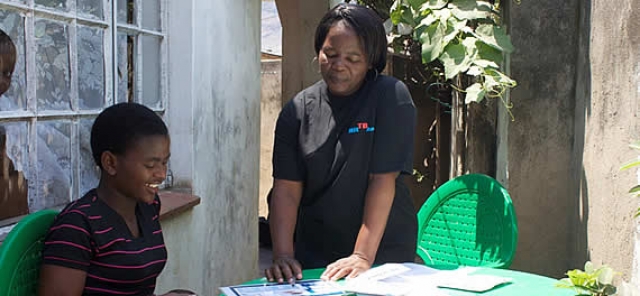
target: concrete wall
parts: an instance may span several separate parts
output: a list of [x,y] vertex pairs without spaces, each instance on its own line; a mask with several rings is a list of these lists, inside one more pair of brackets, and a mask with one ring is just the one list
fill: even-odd
[[327,0],[276,0],[278,11],[283,29],[282,90],[282,97],[283,103],[291,99],[301,90],[317,81],[321,78],[318,66],[315,60],[314,40],[315,30],[320,20],[329,8],[332,3]]
[[591,0],[589,10],[591,17],[591,24],[589,29],[590,51],[588,55],[590,68],[584,70],[591,73],[588,83],[590,90],[590,96],[578,101],[583,106],[576,111],[582,116],[580,124],[584,124],[584,134],[583,171],[581,175],[581,186],[580,199],[583,204],[582,220],[586,226],[585,236],[582,240],[586,243],[591,260],[597,263],[606,263],[622,273],[625,280],[633,279],[636,284],[640,281],[640,276],[638,266],[640,245],[638,228],[639,220],[633,218],[633,214],[638,205],[637,199],[631,198],[627,191],[638,182],[634,171],[620,171],[619,166],[639,155],[627,146],[634,140],[640,140],[640,112],[640,34],[640,0],[619,0],[613,5],[610,1],[598,0]]
[[521,5],[510,5],[508,12],[512,39],[517,50],[511,57],[511,74],[520,84],[512,93],[515,121],[508,124],[508,161],[509,191],[514,200],[519,221],[520,238],[514,268],[560,277],[567,269],[581,268],[586,260],[609,265],[622,274],[622,278],[638,286],[640,282],[640,222],[632,216],[638,204],[626,191],[638,182],[633,171],[620,171],[619,166],[638,155],[628,147],[629,142],[640,139],[640,99],[640,36],[636,33],[640,28],[640,0],[624,0],[614,3],[602,0],[543,1],[523,1]]
[[272,171],[272,158],[274,139],[275,124],[280,111],[282,108],[282,97],[281,93],[282,81],[282,62],[280,59],[272,60],[265,60],[263,59],[261,63],[261,99],[260,103],[261,107],[260,154],[260,179],[258,200],[259,208],[259,215],[266,217],[268,210],[266,201],[266,197],[273,184]]
[[572,167],[572,154],[574,127],[576,64],[578,57],[578,25],[580,0],[542,0],[538,1],[526,1],[508,8],[508,18],[512,39],[516,49],[511,58],[511,74],[520,85],[511,92],[515,120],[508,125],[508,157],[509,191],[514,203],[518,217],[519,239],[517,253],[512,268],[525,270],[557,277],[562,276],[571,262],[571,248],[574,213],[577,197]]
[[221,0],[193,0],[186,4],[181,1],[168,1],[169,20],[168,24],[170,96],[184,98],[185,104],[171,105],[170,118],[173,138],[172,151],[177,153],[172,162],[187,162],[175,167],[178,181],[192,168],[193,193],[203,198],[201,204],[190,211],[162,223],[169,253],[168,264],[158,281],[157,293],[180,287],[192,289],[202,295],[216,295],[218,286],[240,283],[256,276],[258,257],[258,206],[254,199],[258,195],[260,111],[260,0],[231,1]]

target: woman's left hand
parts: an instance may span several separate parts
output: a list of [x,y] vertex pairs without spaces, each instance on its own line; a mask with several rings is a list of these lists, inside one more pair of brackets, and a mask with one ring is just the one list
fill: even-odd
[[321,276],[321,279],[335,281],[345,277],[349,278],[353,278],[357,276],[361,273],[371,268],[371,264],[370,264],[368,259],[363,256],[356,254],[352,254],[351,256],[344,258],[338,260],[333,263],[329,264],[326,269]]

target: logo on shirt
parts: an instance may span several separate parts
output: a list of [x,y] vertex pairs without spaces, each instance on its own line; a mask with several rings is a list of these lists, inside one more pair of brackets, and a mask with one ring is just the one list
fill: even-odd
[[375,128],[376,127],[369,126],[369,124],[365,122],[358,122],[356,127],[352,127],[348,129],[348,133],[350,134],[354,134],[362,132],[368,133],[370,132],[374,132]]

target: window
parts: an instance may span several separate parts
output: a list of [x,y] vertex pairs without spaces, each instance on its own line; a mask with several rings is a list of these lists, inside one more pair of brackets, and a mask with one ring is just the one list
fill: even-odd
[[127,101],[143,103],[162,115],[166,112],[166,49],[163,25],[163,0],[0,0],[0,28],[11,37],[17,49],[18,55],[11,87],[0,99],[0,187],[0,217],[0,227],[10,218],[45,208],[61,207],[97,185],[98,171],[92,158],[89,140],[91,124],[102,109],[114,103]]

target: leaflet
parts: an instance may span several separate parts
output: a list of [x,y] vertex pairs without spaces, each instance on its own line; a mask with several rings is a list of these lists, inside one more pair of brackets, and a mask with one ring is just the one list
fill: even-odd
[[227,296],[290,296],[294,295],[309,296],[317,296],[344,295],[345,292],[339,285],[334,282],[323,281],[315,279],[317,280],[303,280],[297,281],[294,285],[288,284],[281,284],[273,283],[261,284],[243,285],[224,287],[220,288],[223,293]]

